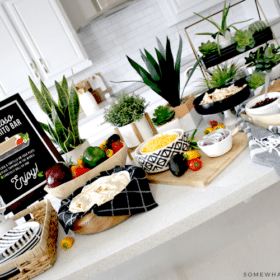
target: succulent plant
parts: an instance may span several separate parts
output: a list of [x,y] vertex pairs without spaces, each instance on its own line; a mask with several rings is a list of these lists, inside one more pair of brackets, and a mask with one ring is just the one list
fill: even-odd
[[109,109],[105,108],[104,111],[105,111],[104,116],[105,121],[110,123],[117,127],[121,127],[127,125],[143,118],[143,115],[148,104],[145,104],[145,99],[140,97],[140,96],[133,94],[130,97],[127,93],[123,93],[122,95],[117,98],[117,102],[113,103]]
[[252,19],[250,19],[243,21],[233,23],[229,25],[226,24],[226,22],[229,10],[231,6],[230,3],[227,7],[226,4],[226,0],[224,3],[224,7],[222,13],[222,20],[221,25],[220,25],[215,22],[196,13],[193,13],[196,15],[206,20],[215,26],[218,30],[216,33],[198,33],[195,35],[209,35],[213,37],[214,39],[217,38],[218,51],[220,55],[219,36],[225,36],[227,29],[229,32],[231,27],[235,29],[237,32],[237,28],[234,25],[245,22],[246,22]]
[[39,122],[42,128],[51,136],[50,140],[60,148],[62,153],[66,153],[74,149],[84,142],[80,137],[78,127],[78,117],[80,105],[79,98],[74,85],[71,86],[70,91],[68,89],[68,84],[64,75],[61,85],[55,80],[55,84],[58,95],[58,104],[54,101],[49,91],[45,85],[42,81],[40,81],[41,87],[41,91],[37,88],[35,84],[29,76],[30,85],[36,100],[38,104],[42,111],[46,113],[51,123],[52,124],[46,124]]
[[153,114],[155,117],[156,118],[152,118],[153,123],[157,126],[163,125],[164,124],[168,122],[173,119],[175,115],[175,111],[173,110],[170,111],[170,107],[168,106],[158,106],[156,110],[155,108],[155,113]]
[[253,74],[246,77],[246,81],[247,81],[250,88],[255,89],[265,84],[265,78],[266,74],[262,72],[256,71],[255,71],[252,73]]
[[180,38],[179,46],[175,62],[172,54],[170,41],[167,36],[166,47],[165,49],[162,44],[157,37],[158,49],[155,49],[157,60],[146,50],[144,50],[145,54],[140,50],[142,60],[143,60],[148,70],[146,70],[137,63],[127,56],[129,62],[134,69],[135,69],[142,79],[142,81],[119,81],[122,82],[139,82],[144,83],[148,86],[159,95],[163,98],[173,107],[179,106],[181,104],[182,98],[183,93],[196,68],[199,64],[203,57],[200,57],[192,69],[182,91],[180,96],[180,70],[182,47],[182,38]]
[[245,51],[247,46],[251,48],[253,48],[255,45],[255,40],[254,40],[252,32],[248,30],[243,31],[241,30],[237,30],[234,37],[233,38],[236,43],[237,43],[236,50],[239,52],[243,52]]
[[256,21],[249,25],[248,29],[254,34],[257,32],[259,32],[263,30],[267,27],[266,23],[263,21],[259,20],[257,21]]
[[199,50],[203,55],[207,55],[217,51],[218,49],[218,47],[216,43],[214,42],[210,42],[208,39],[207,43],[201,43],[201,46],[199,46]]
[[265,71],[269,72],[275,65],[279,63],[280,59],[280,47],[276,48],[274,44],[269,45],[268,42],[265,47],[261,47],[256,50],[257,51],[252,51],[249,53],[249,57],[245,57],[246,63],[247,65],[248,63],[248,67],[255,66],[257,71]]

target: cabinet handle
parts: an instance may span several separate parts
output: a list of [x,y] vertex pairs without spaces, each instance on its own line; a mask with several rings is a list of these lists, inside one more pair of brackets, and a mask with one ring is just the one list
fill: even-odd
[[44,68],[45,72],[48,73],[49,73],[49,71],[45,61],[41,58],[39,60]]
[[2,83],[1,82],[0,80],[0,86],[2,89],[5,95],[7,95],[7,92],[4,87]]

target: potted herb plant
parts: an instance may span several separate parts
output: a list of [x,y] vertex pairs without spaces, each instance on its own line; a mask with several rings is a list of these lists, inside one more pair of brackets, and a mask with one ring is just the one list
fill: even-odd
[[261,47],[256,50],[257,51],[252,51],[250,52],[248,57],[245,57],[246,63],[248,66],[246,67],[255,67],[256,72],[257,71],[264,71],[268,73],[270,79],[275,79],[279,77],[280,77],[280,46],[276,48],[274,44],[269,45],[268,42],[265,47]]
[[214,42],[210,42],[208,39],[207,43],[203,43],[202,41],[201,46],[199,46],[199,51],[204,55],[208,55],[212,53],[217,51],[218,49],[218,45]]
[[153,113],[154,118],[152,118],[152,120],[155,126],[158,133],[161,133],[169,130],[174,129],[182,128],[180,123],[179,119],[175,117],[175,112],[174,110],[170,110],[170,107],[168,106],[158,106],[155,110],[154,115]]
[[236,42],[237,43],[236,48],[237,51],[240,52],[244,52],[246,49],[246,47],[252,48],[254,47],[256,42],[255,41],[253,35],[253,34],[251,31],[247,30],[241,31],[243,30],[237,30],[234,37],[233,38],[234,42]]
[[112,104],[110,108],[105,108],[104,118],[106,122],[110,123],[119,129],[122,136],[128,147],[137,147],[140,143],[138,136],[135,131],[135,127],[136,127],[144,141],[148,139],[153,136],[152,130],[147,120],[144,116],[145,110],[149,104],[144,104],[146,103],[145,99],[139,96],[134,94],[130,95],[124,93],[118,97],[116,102]]
[[29,80],[31,88],[39,106],[48,117],[51,123],[46,124],[39,122],[42,128],[50,135],[50,139],[60,151],[65,161],[70,160],[75,163],[89,144],[87,140],[80,138],[78,127],[78,118],[80,105],[78,95],[73,84],[69,91],[68,84],[64,75],[61,85],[55,80],[55,84],[58,95],[58,104],[54,101],[49,91],[43,82],[40,80],[41,89],[40,91],[29,76]]
[[226,0],[224,3],[224,7],[222,13],[222,18],[221,25],[218,24],[212,20],[211,20],[196,13],[193,13],[196,15],[206,20],[215,26],[218,30],[216,33],[198,33],[195,35],[209,35],[213,37],[217,41],[218,49],[219,55],[220,53],[220,47],[223,48],[230,45],[231,43],[231,35],[230,28],[234,28],[236,31],[237,29],[234,25],[245,22],[246,22],[252,19],[233,23],[229,25],[226,23],[229,10],[231,6],[230,3],[227,7],[226,4]]
[[[193,95],[189,96],[183,98],[183,93],[196,68],[199,64],[203,57],[200,57],[193,67],[189,75],[181,93],[180,92],[180,71],[182,48],[182,39],[180,36],[179,46],[176,58],[174,61],[169,38],[167,37],[165,48],[157,37],[158,49],[155,49],[156,55],[156,59],[145,49],[143,53],[140,49],[142,59],[147,67],[147,71],[144,68],[127,56],[129,62],[134,69],[135,69],[142,79],[142,81],[137,81],[145,84],[167,101],[169,106],[171,106],[175,113],[176,117],[180,119],[184,117],[193,119],[194,123],[198,124],[202,117],[196,113],[192,103],[194,99]],[[188,124],[188,119],[184,123]],[[127,83],[132,81],[123,81]]]

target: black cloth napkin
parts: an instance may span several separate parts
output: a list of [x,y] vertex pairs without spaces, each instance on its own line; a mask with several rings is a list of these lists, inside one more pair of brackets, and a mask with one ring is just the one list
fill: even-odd
[[[58,212],[58,218],[60,223],[64,229],[66,234],[68,233],[69,229],[73,229],[73,226],[76,220],[81,218],[90,212],[98,216],[110,216],[131,215],[143,212],[146,212],[158,206],[154,199],[150,190],[149,183],[146,177],[144,170],[138,167],[130,165],[126,165],[122,167],[117,166],[110,170],[102,172],[96,177],[87,181],[85,185],[72,193],[68,198],[61,201],[61,205]],[[121,171],[128,171],[131,180],[124,190],[115,196],[114,199],[103,204],[98,207],[96,203],[91,209],[86,212],[77,213],[73,213],[68,210],[71,202],[74,197],[81,193],[84,186],[92,183],[99,178],[117,173]]]

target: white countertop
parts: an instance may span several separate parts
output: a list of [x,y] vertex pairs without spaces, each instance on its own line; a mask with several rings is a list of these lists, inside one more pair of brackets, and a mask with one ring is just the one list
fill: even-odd
[[159,245],[164,243],[197,226],[247,199],[278,181],[278,177],[273,169],[252,162],[249,155],[249,147],[243,152],[205,188],[199,188],[184,186],[156,185],[150,185],[155,199],[159,206],[149,212],[135,215],[112,229],[93,235],[75,235],[75,242],[73,247],[67,251],[62,250],[59,245],[61,240],[65,235],[63,229],[59,225],[59,238],[57,256],[57,261],[53,267],[34,279],[68,279],[92,279],[96,275],[135,257]]

